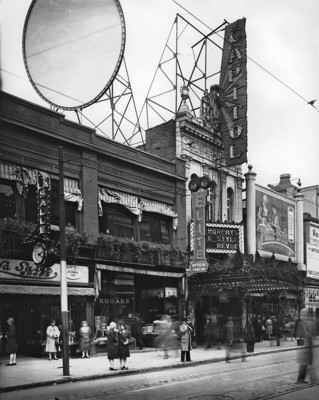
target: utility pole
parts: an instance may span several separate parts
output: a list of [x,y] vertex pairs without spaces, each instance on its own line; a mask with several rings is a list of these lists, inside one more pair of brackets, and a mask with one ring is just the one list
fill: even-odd
[[67,266],[66,259],[65,228],[65,215],[64,192],[64,160],[63,147],[59,145],[58,149],[59,169],[59,220],[60,242],[60,272],[61,302],[62,335],[63,376],[67,376],[70,375],[69,370],[69,352],[68,335],[68,306],[67,283],[66,270]]

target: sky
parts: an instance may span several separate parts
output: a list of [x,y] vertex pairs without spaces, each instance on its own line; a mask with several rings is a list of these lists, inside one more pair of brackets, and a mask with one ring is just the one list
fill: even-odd
[[[247,37],[248,103],[248,162],[257,174],[257,183],[263,186],[279,183],[279,174],[290,173],[293,185],[300,179],[303,187],[319,184],[319,159],[317,155],[319,147],[319,78],[318,70],[319,60],[319,4],[317,0],[176,0],[183,8],[171,0],[120,0],[124,14],[126,27],[125,58],[137,108],[141,110],[159,62],[165,44],[177,13],[206,33],[223,23],[224,19],[230,22],[245,17]],[[22,52],[22,34],[24,22],[31,0],[0,0],[0,61],[2,90],[43,106],[49,107],[35,91],[28,79],[24,66]],[[312,100],[318,100],[315,104],[318,109],[306,103]],[[247,172],[247,165],[243,164],[243,173]],[[190,54],[180,54],[186,58]]]

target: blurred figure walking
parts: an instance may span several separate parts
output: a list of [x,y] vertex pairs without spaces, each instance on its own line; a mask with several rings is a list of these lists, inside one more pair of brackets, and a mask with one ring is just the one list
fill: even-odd
[[304,321],[299,319],[296,324],[296,328],[295,333],[296,337],[302,337],[304,340],[304,349],[299,350],[297,359],[299,364],[297,383],[304,384],[308,383],[305,379],[308,372],[312,384],[318,383],[318,372],[316,366],[316,359],[315,361],[311,327],[308,321]]

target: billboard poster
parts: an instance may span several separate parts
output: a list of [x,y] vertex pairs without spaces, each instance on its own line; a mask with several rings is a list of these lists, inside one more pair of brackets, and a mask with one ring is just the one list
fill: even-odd
[[294,261],[296,261],[296,240],[295,236],[296,222],[296,201],[280,194],[256,185],[256,226],[257,230],[256,235],[256,244],[257,250],[261,255],[270,256],[274,253],[277,258],[286,260],[290,257]]
[[307,273],[307,277],[314,279],[319,279],[319,225],[311,222],[308,226],[308,236],[307,234],[308,239],[306,245],[306,255]]

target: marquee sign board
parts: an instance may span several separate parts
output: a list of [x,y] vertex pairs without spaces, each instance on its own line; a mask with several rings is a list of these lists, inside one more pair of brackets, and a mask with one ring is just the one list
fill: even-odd
[[242,254],[244,251],[244,233],[242,225],[232,224],[206,223],[206,253],[215,253],[234,254],[239,250]]

